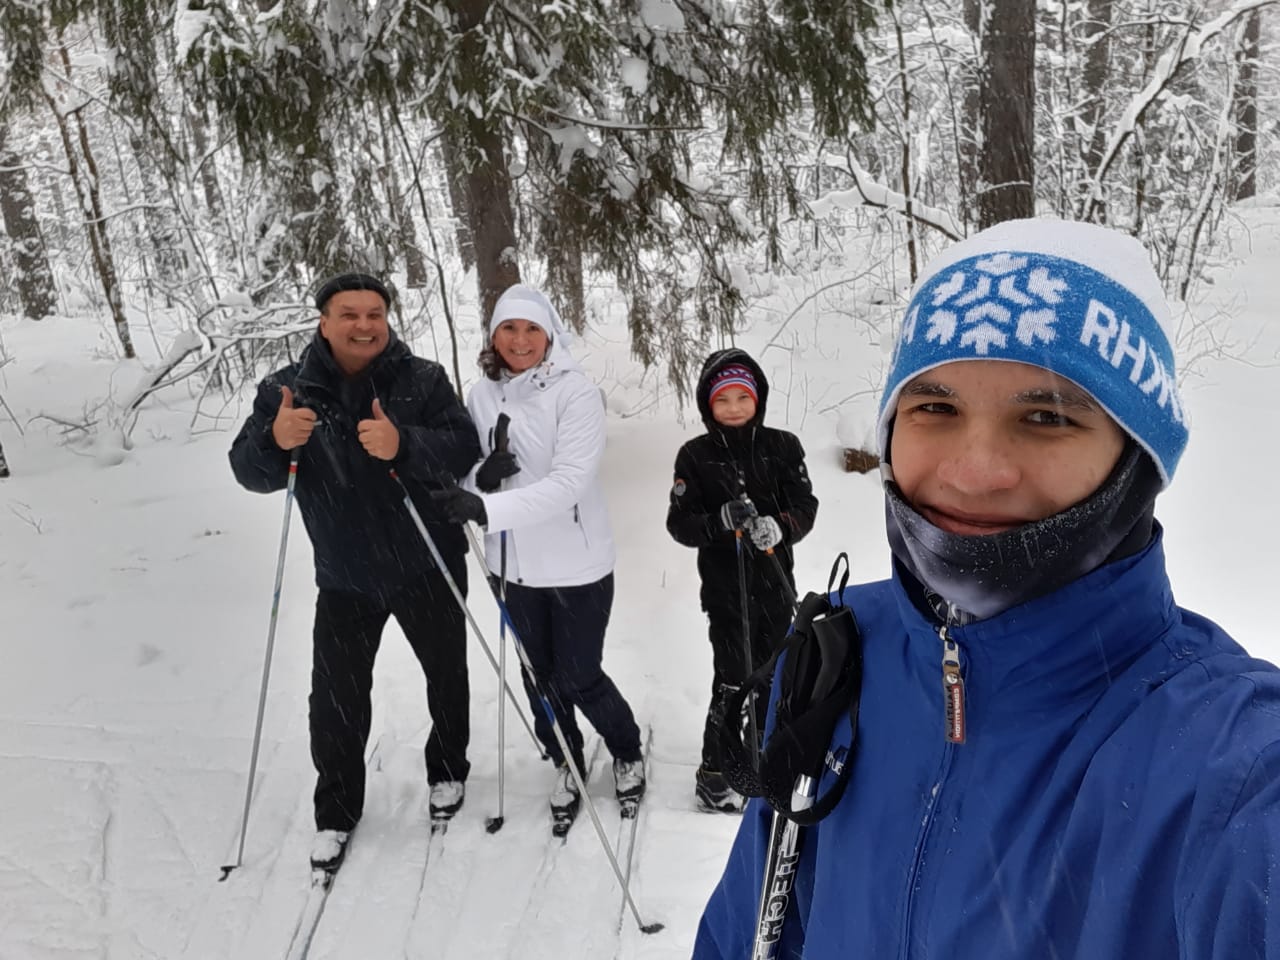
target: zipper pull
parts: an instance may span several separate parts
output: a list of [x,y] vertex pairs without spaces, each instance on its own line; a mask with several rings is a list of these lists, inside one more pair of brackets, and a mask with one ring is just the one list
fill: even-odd
[[950,638],[947,625],[943,625],[938,632],[943,645],[942,660],[942,674],[946,728],[946,740],[950,743],[963,744],[966,738],[965,691],[960,665],[958,644]]

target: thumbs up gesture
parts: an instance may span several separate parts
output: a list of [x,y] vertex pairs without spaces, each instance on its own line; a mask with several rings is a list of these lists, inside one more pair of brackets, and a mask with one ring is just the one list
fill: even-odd
[[308,441],[316,423],[316,413],[306,407],[295,407],[293,393],[289,387],[281,386],[281,402],[272,425],[272,435],[275,442],[282,450],[291,450],[304,444]]
[[358,437],[366,452],[375,458],[387,461],[394,459],[398,452],[400,443],[399,431],[383,411],[380,401],[375,397],[372,406],[372,419],[361,420],[357,425]]

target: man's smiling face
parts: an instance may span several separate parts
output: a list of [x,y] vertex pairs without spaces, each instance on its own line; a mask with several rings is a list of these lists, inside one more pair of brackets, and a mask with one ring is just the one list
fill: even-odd
[[390,335],[385,304],[379,293],[369,290],[340,291],[330,298],[321,314],[320,333],[328,342],[339,367],[348,375],[358,373],[370,364],[388,346]]
[[1042,368],[1015,362],[975,360],[948,363],[918,375],[903,388],[897,404],[890,450],[894,479],[906,500],[931,523],[951,533],[972,536],[992,534],[1054,515],[1085,499],[1107,479],[1125,446],[1125,433],[1089,393],[1072,382]]

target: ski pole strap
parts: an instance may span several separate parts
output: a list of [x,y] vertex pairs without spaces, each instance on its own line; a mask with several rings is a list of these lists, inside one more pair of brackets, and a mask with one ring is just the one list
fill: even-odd
[[[809,593],[799,605],[791,633],[782,646],[727,699],[720,737],[723,771],[732,786],[742,795],[763,798],[780,816],[806,827],[824,818],[841,798],[853,768],[854,752],[852,748],[834,783],[810,805],[793,806],[793,792],[799,776],[820,780],[831,738],[842,715],[847,715],[852,738],[856,733],[862,674],[861,635],[852,610],[841,601],[848,578],[848,556],[842,553],[833,567],[826,594]],[[742,740],[741,725],[735,722],[752,690],[768,692],[777,663],[784,653],[773,729],[760,754],[757,771]],[[845,568],[838,593],[833,591],[842,562]]]

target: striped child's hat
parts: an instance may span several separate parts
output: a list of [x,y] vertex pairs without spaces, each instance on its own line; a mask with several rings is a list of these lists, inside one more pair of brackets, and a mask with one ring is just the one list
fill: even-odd
[[707,403],[711,403],[719,392],[730,387],[738,387],[748,391],[753,401],[758,403],[759,395],[756,381],[753,374],[746,366],[739,364],[729,364],[717,371],[711,378]]

